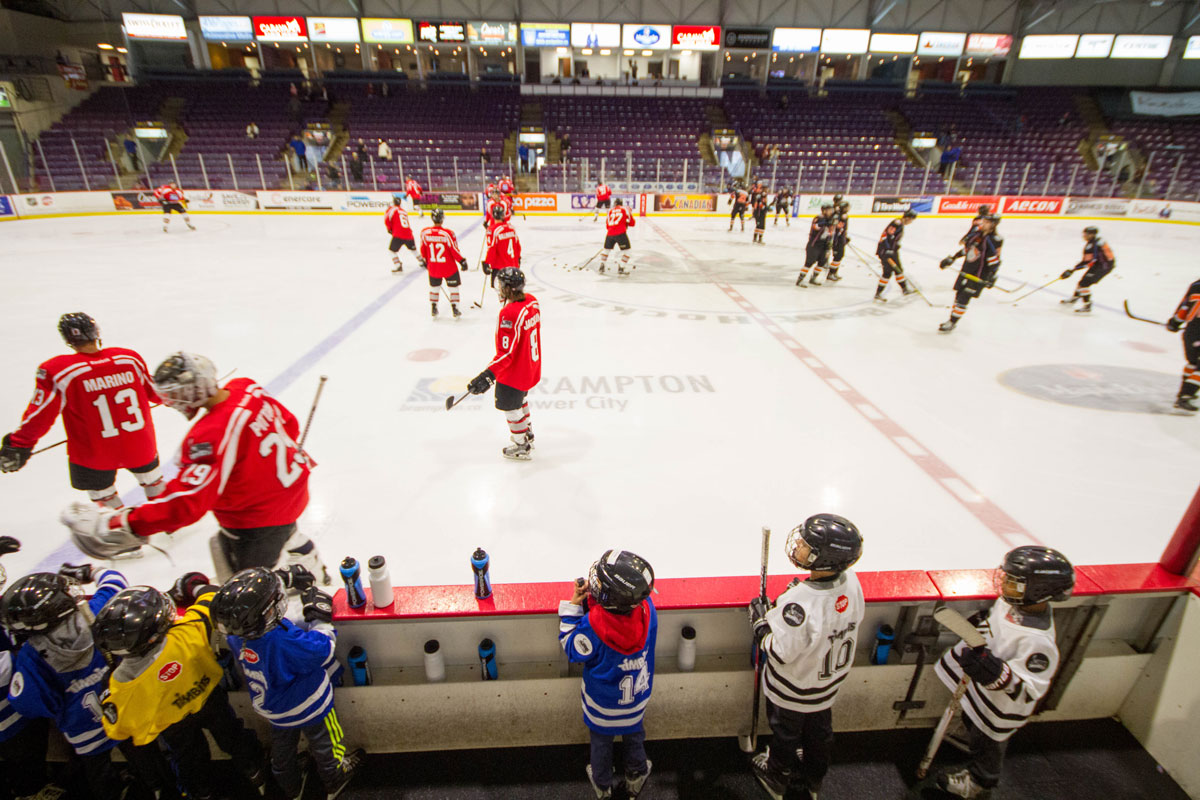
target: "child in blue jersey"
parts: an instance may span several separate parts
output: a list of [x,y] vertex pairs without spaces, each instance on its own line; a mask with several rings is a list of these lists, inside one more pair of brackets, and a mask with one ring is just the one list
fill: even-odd
[[216,594],[210,607],[218,627],[227,634],[230,649],[238,659],[251,694],[253,709],[271,725],[271,770],[285,796],[298,799],[304,792],[305,779],[296,754],[301,734],[305,737],[329,800],[338,796],[350,781],[364,754],[360,749],[346,755],[344,737],[334,706],[333,683],[340,680],[341,666],[334,656],[336,633],[332,623],[331,598],[310,585],[304,590],[303,613],[306,625],[296,624],[284,617],[289,600],[281,576],[264,568],[251,568],[234,575]]
[[582,706],[584,721],[590,730],[591,751],[587,774],[598,799],[612,798],[614,738],[622,736],[625,765],[624,781],[627,795],[633,799],[641,792],[652,767],[644,748],[643,715],[652,691],[657,625],[656,610],[649,598],[655,580],[652,568],[643,558],[626,551],[608,550],[591,568],[588,581],[578,580],[572,598],[559,604],[560,626],[559,641],[570,661],[583,664]]

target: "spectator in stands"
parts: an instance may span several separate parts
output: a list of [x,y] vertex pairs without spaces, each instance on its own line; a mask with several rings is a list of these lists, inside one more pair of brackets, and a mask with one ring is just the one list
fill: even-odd
[[481,147],[480,156],[481,164],[487,164],[491,162],[491,159],[486,147],[487,146]]
[[523,141],[518,148],[518,168],[519,172],[528,172],[528,164],[529,148]]
[[389,85],[386,81],[380,83],[380,96],[385,98],[389,96],[390,92]]
[[789,98],[787,94],[783,93],[780,98],[779,103],[779,108],[786,111],[788,107],[789,103]]
[[945,178],[950,172],[954,165],[958,162],[961,157],[961,146],[954,144],[942,151],[939,168],[939,175]]
[[380,139],[377,154],[378,158],[383,161],[390,161],[392,158],[392,152],[390,147],[385,139]]
[[572,144],[569,131],[563,134],[561,141],[561,156],[564,164],[567,162],[570,148],[571,148]]
[[1059,119],[1058,122],[1059,127],[1065,126],[1070,122],[1071,116],[1071,112],[1067,109]]
[[289,91],[290,95],[294,98],[298,98],[299,91],[297,86],[294,82],[289,85]]
[[373,83],[368,83],[366,89],[366,95],[368,99],[374,99],[376,92],[375,87]]
[[246,137],[249,139],[256,139],[260,133],[260,129],[255,122],[251,121],[246,128]]
[[364,161],[359,155],[359,151],[355,150],[351,155],[349,166],[351,174],[355,182],[361,183],[363,180],[363,169]]
[[306,148],[304,143],[298,135],[293,135],[288,145],[294,153],[294,166],[297,171],[304,171],[306,168]]
[[130,169],[136,171],[140,169],[138,154],[138,148],[137,143],[133,138],[126,136],[124,140],[124,147],[130,162]]
[[365,162],[367,158],[367,149],[363,138],[359,138],[354,150],[354,154],[358,156],[361,161]]

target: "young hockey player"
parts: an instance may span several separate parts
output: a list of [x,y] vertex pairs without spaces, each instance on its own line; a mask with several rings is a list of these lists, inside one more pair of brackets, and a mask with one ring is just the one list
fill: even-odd
[[1099,235],[1098,227],[1093,226],[1083,228],[1083,237],[1085,242],[1082,261],[1063,272],[1059,278],[1066,280],[1078,269],[1087,268],[1079,281],[1072,297],[1059,301],[1065,305],[1072,305],[1077,301],[1082,300],[1082,304],[1074,310],[1078,313],[1088,313],[1092,310],[1091,287],[1099,282],[1110,273],[1115,266],[1115,257],[1110,246]]
[[603,182],[598,180],[596,184],[595,193],[596,201],[593,216],[593,222],[596,221],[597,216],[602,208],[607,210],[612,208],[612,192],[609,186]]
[[411,210],[416,211],[418,215],[423,217],[423,210],[421,207],[422,193],[423,191],[420,183],[416,180],[414,176],[410,175],[405,182],[405,192],[411,203]]
[[851,240],[848,233],[850,202],[842,200],[836,205],[834,211],[834,229],[832,239],[832,260],[827,278],[831,282],[836,282],[841,279],[838,272],[845,255],[847,245]]
[[1168,330],[1174,332],[1183,331],[1182,339],[1185,353],[1185,365],[1181,384],[1175,405],[1175,409],[1192,414],[1200,409],[1196,402],[1197,395],[1200,390],[1200,279],[1191,284],[1170,320],[1165,324]]
[[157,453],[150,403],[159,401],[144,359],[133,350],[102,346],[98,324],[89,315],[78,312],[63,314],[58,323],[59,332],[74,354],[56,356],[39,365],[33,395],[18,429],[0,439],[0,472],[15,472],[24,467],[38,441],[48,432],[61,412],[66,435],[69,474],[72,487],[86,492],[95,503],[112,508],[123,507],[115,484],[117,469],[131,471],[150,499],[159,496],[165,487]]
[[[20,764],[20,768],[6,768],[0,771],[0,797],[20,798],[36,795],[47,782],[46,764],[49,724],[47,718],[29,719],[18,714],[8,699],[16,658],[21,646],[16,637],[6,626],[0,612],[0,760],[8,764]],[[21,546],[18,540],[9,536],[0,536],[0,556],[18,552]],[[0,564],[0,594],[4,590],[6,583],[6,571]]]
[[791,209],[793,194],[792,189],[782,189],[776,193],[774,200],[774,208],[775,212],[773,224],[777,225],[780,215],[784,216],[786,225],[790,226]]
[[636,221],[629,209],[624,206],[622,199],[615,199],[615,205],[609,212],[606,219],[606,237],[600,259],[598,270],[599,274],[604,274],[606,270],[606,265],[613,247],[618,246],[621,252],[618,268],[618,275],[627,275],[626,267],[629,263],[630,259],[628,252],[631,246],[628,234],[628,228],[636,226]]
[[525,278],[521,269],[507,268],[496,272],[502,302],[495,339],[496,355],[488,367],[469,383],[468,388],[472,394],[483,394],[495,383],[495,407],[504,412],[513,443],[502,450],[504,457],[516,460],[530,460],[534,437],[531,425],[527,393],[539,382],[541,375],[540,310],[536,297],[524,292]]
[[833,203],[823,202],[819,214],[812,219],[806,250],[806,261],[796,281],[797,286],[804,287],[811,268],[812,276],[809,282],[813,285],[820,285],[819,277],[821,269],[827,264],[834,230]]
[[504,210],[498,207],[492,209],[493,217],[493,226],[487,231],[485,256],[482,264],[483,274],[491,276],[491,285],[495,287],[495,276],[498,271],[508,268],[519,268],[521,259],[521,244],[515,230],[504,218]]
[[99,701],[104,730],[112,740],[131,739],[135,746],[146,746],[160,739],[166,747],[186,796],[204,800],[217,796],[212,781],[211,755],[204,732],[208,731],[221,749],[231,757],[241,774],[261,793],[265,791],[266,779],[261,745],[230,707],[227,691],[221,686],[223,672],[209,641],[214,633],[209,608],[216,590],[201,573],[188,573],[176,581],[172,593],[187,610],[176,622],[176,603],[167,595],[149,586],[136,586],[123,590],[97,612],[93,628],[97,647],[119,660]]
[[396,195],[393,199],[393,205],[385,211],[384,219],[385,227],[391,236],[389,249],[392,254],[393,273],[401,273],[403,269],[399,251],[403,247],[407,248],[416,254],[416,247],[413,233],[408,216],[402,206],[402,198]]
[[959,320],[964,314],[971,299],[979,297],[984,289],[993,287],[1000,267],[1000,256],[1003,240],[995,231],[999,218],[993,215],[980,219],[975,231],[967,235],[963,248],[954,255],[944,259],[939,263],[942,269],[950,266],[957,257],[964,256],[964,262],[953,288],[956,293],[950,318],[939,326],[939,331],[947,333],[954,330]]
[[744,216],[748,206],[749,200],[749,193],[739,184],[735,184],[730,193],[728,204],[732,206],[730,220],[729,231],[733,230],[734,221],[739,220],[741,224],[740,230],[744,232]]
[[242,571],[229,580],[214,596],[209,610],[218,629],[228,636],[229,647],[239,662],[248,685],[254,710],[270,724],[272,773],[286,797],[300,800],[305,786],[305,775],[298,760],[297,747],[303,734],[329,800],[337,797],[351,780],[365,753],[360,749],[346,755],[342,728],[335,710],[332,682],[343,669],[334,656],[336,633],[332,623],[332,600],[313,586],[302,592],[305,626],[287,620],[288,592],[280,575],[261,567]]
[[211,509],[220,528],[209,544],[218,577],[253,566],[275,567],[281,559],[305,565],[311,572],[324,571],[314,543],[297,529],[297,520],[308,504],[309,459],[296,443],[300,426],[292,413],[250,378],[236,378],[219,387],[214,364],[204,356],[178,351],[167,358],[154,372],[155,385],[164,403],[191,419],[204,410],[184,438],[179,455],[180,473],[169,482],[163,495],[138,506],[116,512],[76,503],[60,516],[78,547],[93,558],[109,558],[139,548],[154,532],[172,532],[196,522]]
[[831,514],[814,515],[788,533],[786,554],[795,567],[811,572],[807,580],[795,580],[770,608],[758,597],[749,606],[752,634],[764,654],[763,691],[766,698],[767,719],[774,736],[769,746],[752,759],[755,776],[771,798],[781,800],[793,782],[815,800],[830,765],[833,734],[832,709],[839,688],[849,674],[865,609],[864,596],[858,578],[850,569],[862,553],[862,536],[850,520]]
[[954,797],[986,799],[999,782],[1006,748],[1011,735],[1026,723],[1048,690],[1060,663],[1051,603],[1068,600],[1075,584],[1075,572],[1069,561],[1058,551],[1042,546],[1022,546],[1008,552],[996,575],[1001,597],[988,609],[982,610],[970,619],[984,636],[986,645],[974,650],[961,641],[941,656],[934,671],[952,692],[964,677],[970,681],[961,702],[965,735],[949,739],[970,752],[967,766],[940,774],[937,784]]
[[452,314],[455,319],[460,318],[462,314],[458,307],[461,281],[459,269],[466,271],[468,264],[459,247],[456,236],[450,229],[443,227],[444,213],[441,209],[436,209],[431,212],[432,226],[421,230],[420,254],[428,271],[429,291],[432,318],[438,317],[438,303],[441,286],[443,279],[450,288],[450,299]]
[[899,218],[892,220],[886,227],[880,238],[876,251],[881,263],[882,271],[874,296],[875,302],[887,302],[883,295],[892,276],[894,273],[904,296],[912,294],[916,290],[909,286],[900,263],[899,251],[905,227],[917,218],[917,213],[909,209]]
[[153,191],[154,196],[160,203],[163,213],[163,232],[168,232],[171,213],[178,213],[182,215],[183,220],[189,229],[194,231],[195,227],[191,223],[186,207],[187,200],[184,194],[175,182],[171,181],[164,184]]
[[624,785],[626,797],[636,798],[642,790],[653,766],[645,754],[643,716],[652,691],[658,616],[650,596],[654,586],[654,570],[643,558],[627,551],[607,550],[591,568],[586,582],[578,578],[572,599],[560,603],[559,641],[571,663],[583,663],[582,706],[584,721],[590,732],[590,762],[586,770],[596,797],[605,800],[614,796],[613,754],[615,737],[621,735],[624,755]]
[[752,214],[755,224],[755,228],[752,239],[753,243],[764,244],[763,237],[765,230],[769,204],[767,197],[767,193],[764,189],[755,193],[751,204]]

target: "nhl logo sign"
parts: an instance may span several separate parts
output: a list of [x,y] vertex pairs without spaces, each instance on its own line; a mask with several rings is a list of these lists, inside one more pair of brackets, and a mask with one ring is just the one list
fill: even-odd
[[158,673],[158,679],[163,682],[169,682],[178,677],[182,670],[181,664],[177,661],[171,661],[163,666]]
[[840,595],[835,602],[835,610],[839,613],[844,613],[847,609],[849,604],[847,596],[843,595]]

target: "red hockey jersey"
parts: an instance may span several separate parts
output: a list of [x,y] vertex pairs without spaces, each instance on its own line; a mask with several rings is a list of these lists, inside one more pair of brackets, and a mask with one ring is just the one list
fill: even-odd
[[506,221],[494,225],[487,234],[487,247],[485,260],[491,268],[495,270],[520,266],[521,250],[521,245],[516,232]]
[[157,453],[155,434],[149,405],[158,400],[148,368],[140,355],[130,349],[107,347],[94,354],[74,353],[57,356],[42,363],[37,370],[34,395],[23,416],[19,428],[11,434],[10,442],[15,447],[32,448],[47,433],[61,411],[67,438],[68,462],[97,470],[108,470],[140,467],[152,462]]
[[391,206],[385,213],[385,226],[389,233],[395,238],[412,240],[414,237],[407,213],[403,209],[398,206]]
[[421,230],[420,254],[425,260],[430,276],[436,278],[448,278],[455,274],[464,258],[459,248],[455,234],[451,230],[438,226],[432,226]]
[[128,511],[129,528],[139,536],[179,529],[196,522],[210,509],[222,527],[236,529],[293,524],[307,506],[310,464],[295,442],[300,427],[294,415],[249,378],[237,378],[223,386],[231,395],[199,417],[185,437],[180,452],[180,473],[170,481],[162,495]]
[[503,224],[508,224],[512,217],[512,207],[510,198],[504,198],[499,200],[489,199],[486,204],[485,211],[484,225],[485,229],[490,229],[496,222],[491,214],[494,207],[500,207],[504,209]]
[[515,191],[514,184],[507,178],[502,178],[499,182],[498,187],[500,192],[505,196],[510,195]]
[[539,382],[541,375],[540,322],[540,310],[536,297],[527,293],[523,301],[507,303],[500,311],[496,336],[496,356],[488,367],[498,382],[522,391],[527,391]]
[[421,199],[422,193],[422,187],[415,179],[408,179],[405,185],[405,191],[413,200],[418,201]]
[[605,184],[601,184],[596,187],[596,198],[598,202],[610,199],[612,195],[611,189]]
[[607,236],[618,236],[625,233],[628,227],[632,227],[636,225],[635,219],[626,206],[616,206],[609,211],[606,218]]
[[154,190],[154,196],[163,204],[182,204],[186,201],[186,197],[180,189],[165,184]]

